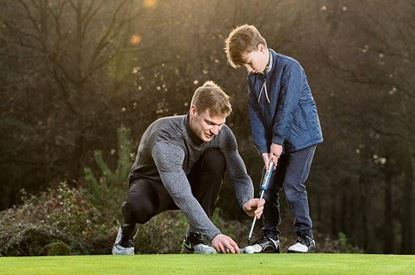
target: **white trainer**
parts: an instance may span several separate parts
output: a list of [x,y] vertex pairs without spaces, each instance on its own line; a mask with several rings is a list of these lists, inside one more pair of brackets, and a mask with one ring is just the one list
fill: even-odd
[[196,254],[215,254],[217,253],[215,249],[212,247],[205,244],[198,244],[193,246],[193,253]]
[[120,243],[122,236],[122,230],[121,225],[118,230],[117,236],[112,249],[112,254],[115,255],[133,255],[135,254],[134,250],[134,246],[127,247],[123,247]]
[[303,236],[305,237],[298,237],[297,242],[293,245],[288,248],[287,253],[306,253],[315,252],[315,241],[309,237],[307,236]]
[[184,253],[205,254],[217,254],[216,250],[212,247],[206,244],[206,242],[205,242],[202,234],[195,232],[190,232],[183,242],[182,248]]

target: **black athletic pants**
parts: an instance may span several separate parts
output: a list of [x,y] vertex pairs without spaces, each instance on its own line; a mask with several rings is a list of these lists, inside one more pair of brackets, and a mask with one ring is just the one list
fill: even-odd
[[[178,209],[170,195],[161,182],[145,179],[137,179],[132,182],[128,191],[126,200],[121,206],[125,224],[144,224],[157,214],[167,210],[176,210]],[[211,148],[206,150],[199,160],[194,165],[188,177],[194,197],[198,200],[204,210],[209,218],[213,213],[217,197],[220,190],[225,169],[225,160],[222,152],[218,149]]]

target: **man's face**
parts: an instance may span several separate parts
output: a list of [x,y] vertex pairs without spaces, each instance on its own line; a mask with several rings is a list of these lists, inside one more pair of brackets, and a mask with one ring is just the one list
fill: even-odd
[[269,52],[267,48],[263,44],[259,44],[256,50],[246,54],[245,56],[247,60],[247,61],[244,65],[248,72],[249,73],[263,73],[268,63],[269,57]]
[[190,109],[190,127],[194,134],[202,140],[202,141],[207,142],[211,141],[220,131],[224,124],[225,124],[227,115],[225,114],[215,115],[211,115],[209,109],[208,109],[203,112],[199,113],[193,104]]

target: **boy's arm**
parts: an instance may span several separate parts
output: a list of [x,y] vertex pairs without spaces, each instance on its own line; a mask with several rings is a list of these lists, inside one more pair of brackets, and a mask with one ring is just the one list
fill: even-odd
[[251,128],[252,136],[256,147],[260,154],[269,152],[268,143],[266,137],[266,130],[261,118],[262,115],[259,112],[258,107],[257,98],[252,88],[249,79],[248,82],[248,89],[249,97],[248,101],[249,107],[249,113]]
[[219,229],[212,223],[199,203],[192,193],[190,184],[182,167],[182,165],[185,155],[184,151],[178,146],[170,143],[159,142],[154,144],[152,151],[152,156],[161,178],[163,184],[175,203],[183,212],[192,227],[199,232],[208,236],[208,238],[212,240],[217,235],[221,233]]
[[285,72],[281,82],[281,89],[279,95],[279,99],[277,107],[277,112],[274,120],[273,131],[272,143],[275,144],[283,145],[284,142],[288,134],[288,131],[291,126],[293,118],[294,113],[298,105],[301,92],[301,86],[303,82],[302,80],[304,76],[303,71],[301,67],[298,63],[291,63],[291,65],[285,69]]

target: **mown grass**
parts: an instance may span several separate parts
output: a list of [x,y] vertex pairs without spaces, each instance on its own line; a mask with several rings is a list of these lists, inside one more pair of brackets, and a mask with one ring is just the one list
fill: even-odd
[[286,254],[224,255],[183,255],[152,255],[118,256],[107,255],[103,256],[65,256],[43,257],[0,257],[0,274],[72,274],[198,274],[366,274],[415,274],[415,256],[386,255],[350,254]]

